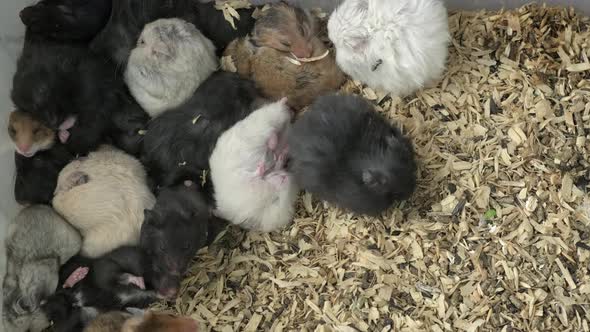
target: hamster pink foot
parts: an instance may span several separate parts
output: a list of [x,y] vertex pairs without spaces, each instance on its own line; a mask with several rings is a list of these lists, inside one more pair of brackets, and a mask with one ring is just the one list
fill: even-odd
[[59,126],[58,137],[61,143],[66,143],[69,138],[70,134],[68,130],[72,128],[75,125],[76,121],[76,117],[74,116],[70,116]]
[[62,286],[62,288],[71,288],[86,277],[89,271],[89,267],[79,267],[67,278]]

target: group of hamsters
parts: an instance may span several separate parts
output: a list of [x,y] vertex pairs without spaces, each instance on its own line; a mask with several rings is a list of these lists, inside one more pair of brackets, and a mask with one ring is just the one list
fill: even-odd
[[[4,302],[3,322],[7,331],[41,331],[50,326],[57,331],[197,331],[195,320],[145,310],[153,301],[176,298],[184,274],[197,250],[209,244],[228,222],[249,230],[268,232],[284,229],[293,219],[297,197],[302,189],[342,209],[360,214],[379,215],[397,201],[408,199],[415,190],[417,166],[412,141],[362,97],[336,93],[348,77],[400,97],[438,82],[445,69],[449,39],[447,12],[441,0],[396,0],[254,1],[252,6],[235,10],[239,17],[229,22],[222,0],[43,0],[22,10],[19,16],[26,27],[25,41],[13,79],[11,98],[16,109],[9,115],[8,132],[15,146],[15,199],[25,206],[10,226],[7,245],[8,270],[3,284]],[[329,11],[327,23],[312,15],[310,9],[317,6]]]

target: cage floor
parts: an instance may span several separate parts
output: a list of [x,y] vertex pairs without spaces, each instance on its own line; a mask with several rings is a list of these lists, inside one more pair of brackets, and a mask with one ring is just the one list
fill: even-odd
[[267,234],[245,232],[235,228],[228,228],[211,247],[201,250],[184,283],[179,298],[168,306],[157,304],[156,309],[170,310],[194,317],[201,322],[205,331],[589,331],[590,311],[590,139],[590,20],[568,9],[529,5],[513,11],[450,12],[452,39],[447,74],[439,85],[402,99],[375,92],[349,80],[342,91],[358,94],[377,103],[379,111],[401,126],[413,140],[419,160],[419,188],[412,198],[375,219],[351,214],[302,194],[296,221],[282,232]]

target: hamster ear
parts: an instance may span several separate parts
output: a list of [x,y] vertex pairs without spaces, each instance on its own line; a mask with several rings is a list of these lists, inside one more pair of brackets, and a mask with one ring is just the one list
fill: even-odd
[[158,41],[153,43],[151,47],[151,52],[152,56],[162,60],[168,60],[172,59],[174,55],[172,49],[165,43],[161,41]]
[[400,142],[395,134],[396,133],[389,134],[386,138],[387,145],[391,147],[396,145]]
[[386,184],[387,182],[387,178],[382,172],[373,170],[364,170],[362,174],[362,179],[364,184],[368,187],[372,189],[376,189]]

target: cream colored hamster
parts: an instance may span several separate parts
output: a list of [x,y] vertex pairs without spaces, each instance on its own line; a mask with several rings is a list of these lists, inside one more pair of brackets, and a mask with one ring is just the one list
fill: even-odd
[[135,245],[139,243],[140,231],[144,218],[144,209],[151,209],[155,203],[155,198],[149,189],[146,182],[146,174],[142,165],[137,159],[111,146],[103,145],[96,151],[91,153],[86,157],[75,160],[69,164],[60,172],[53,200],[53,206],[67,221],[81,232],[83,239],[81,254],[86,257],[95,258],[123,245]]

